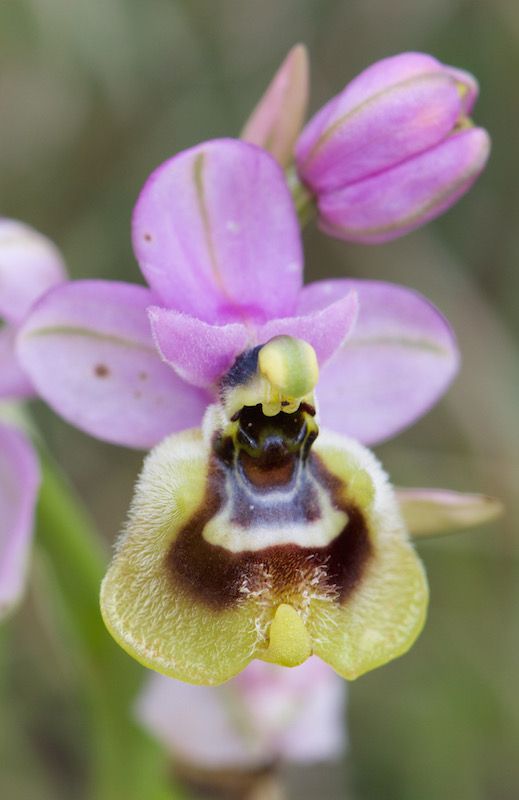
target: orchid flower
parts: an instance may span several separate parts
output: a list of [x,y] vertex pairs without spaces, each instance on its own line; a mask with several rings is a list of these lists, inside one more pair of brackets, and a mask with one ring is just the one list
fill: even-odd
[[346,748],[344,722],[346,683],[317,658],[312,658],[291,671],[256,660],[229,683],[217,688],[190,685],[156,674],[150,676],[139,697],[136,708],[137,718],[165,747],[177,761],[202,771],[225,770],[256,770],[281,761],[307,763],[336,760]]
[[404,53],[381,60],[367,68],[315,114],[300,133],[308,96],[308,63],[305,49],[300,44],[290,52],[246,124],[242,133],[244,139],[266,148],[286,167],[295,159],[295,193],[302,206],[315,203],[320,227],[325,233],[345,240],[366,243],[385,242],[408,233],[443,213],[468,190],[484,167],[490,151],[490,139],[485,129],[474,127],[469,117],[478,95],[477,81],[468,72],[442,64],[431,56],[420,53]]
[[[0,331],[0,410],[9,416],[8,401],[17,401],[35,394],[32,385],[23,371],[15,352],[16,335],[33,302],[50,287],[63,281],[66,275],[62,259],[54,245],[46,238],[29,227],[15,220],[1,219],[0,224],[0,315],[3,321]],[[38,461],[30,442],[23,432],[9,424],[0,423],[0,619],[12,608],[22,595],[32,532],[34,510],[39,483]]]
[[448,323],[432,305],[413,291],[386,283],[346,280],[322,281],[302,287],[302,251],[298,222],[282,170],[267,153],[245,142],[221,140],[201,144],[170,159],[152,174],[138,199],[133,220],[133,247],[149,288],[98,281],[70,283],[48,292],[35,307],[19,336],[19,357],[42,397],[61,414],[91,434],[126,445],[150,447],[171,433],[146,459],[124,533],[102,587],[102,610],[107,627],[124,649],[147,666],[190,683],[217,684],[237,674],[254,658],[294,667],[316,653],[344,677],[352,678],[407,651],[423,625],[428,598],[424,571],[410,543],[399,500],[377,460],[365,447],[392,435],[426,412],[451,382],[459,363],[455,341]]
[[133,220],[133,247],[149,288],[118,282],[92,280],[69,282],[48,292],[34,307],[19,336],[18,356],[41,397],[64,418],[93,436],[125,446],[149,449],[173,432],[200,425],[207,406],[219,398],[219,382],[242,353],[274,337],[287,334],[305,340],[314,348],[320,367],[319,392],[320,413],[327,426],[367,444],[375,444],[413,423],[439,399],[457,371],[458,355],[452,331],[442,315],[422,296],[402,286],[363,280],[327,280],[302,287],[303,258],[300,232],[292,201],[280,168],[269,155],[254,146],[234,140],[215,140],[187,150],[164,163],[149,178],[136,205]]

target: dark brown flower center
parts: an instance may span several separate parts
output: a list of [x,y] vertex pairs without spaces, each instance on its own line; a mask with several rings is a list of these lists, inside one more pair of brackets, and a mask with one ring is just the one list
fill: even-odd
[[305,591],[341,602],[345,601],[357,584],[371,552],[371,546],[365,516],[360,508],[349,498],[346,484],[328,469],[324,459],[312,452],[311,447],[318,434],[313,409],[302,405],[295,413],[264,416],[260,405],[243,408],[235,420],[231,431],[214,436],[205,494],[198,510],[182,528],[167,555],[167,564],[176,585],[180,582],[185,591],[212,607],[231,607],[252,596],[261,597],[273,603],[290,603],[297,608]]

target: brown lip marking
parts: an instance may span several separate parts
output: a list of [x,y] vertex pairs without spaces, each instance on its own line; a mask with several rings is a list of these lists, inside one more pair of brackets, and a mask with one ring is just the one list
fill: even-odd
[[102,378],[106,377],[110,374],[110,370],[109,369],[105,364],[100,363],[94,366],[94,372],[96,376]]
[[372,552],[367,526],[361,510],[353,505],[345,503],[342,497],[343,483],[330,473],[319,457],[311,453],[307,465],[319,482],[329,490],[333,506],[347,513],[348,521],[341,533],[327,546],[319,548],[307,548],[294,544],[270,546],[261,550],[234,552],[208,542],[203,537],[204,526],[222,507],[224,500],[222,493],[226,469],[215,457],[210,468],[205,495],[200,507],[180,531],[165,557],[165,565],[171,576],[173,590],[178,590],[179,586],[196,601],[214,610],[225,610],[237,605],[249,594],[265,590],[268,575],[268,593],[275,602],[296,602],[305,577],[319,576],[318,583],[312,587],[313,591],[328,595],[341,604],[345,602],[357,586]]
[[251,484],[260,489],[270,489],[274,486],[281,486],[289,483],[293,475],[297,465],[298,457],[293,454],[282,454],[276,459],[276,463],[272,465],[267,469],[258,464],[259,459],[252,457],[245,452],[241,452],[239,456],[239,461],[240,465]]

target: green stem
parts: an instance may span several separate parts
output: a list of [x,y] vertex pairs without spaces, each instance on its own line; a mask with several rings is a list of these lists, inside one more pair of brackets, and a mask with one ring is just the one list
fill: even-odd
[[179,796],[168,789],[166,757],[159,748],[131,719],[132,705],[144,674],[142,669],[118,648],[106,631],[100,615],[98,597],[100,583],[108,560],[91,521],[66,480],[44,453],[41,457],[43,477],[37,513],[37,533],[39,545],[46,553],[52,569],[54,582],[63,601],[63,606],[89,708],[91,736],[93,744],[93,800],[169,800]]
[[310,192],[299,179],[294,165],[286,169],[285,174],[286,180],[291,192],[301,228],[303,228],[317,215],[317,209],[314,196]]

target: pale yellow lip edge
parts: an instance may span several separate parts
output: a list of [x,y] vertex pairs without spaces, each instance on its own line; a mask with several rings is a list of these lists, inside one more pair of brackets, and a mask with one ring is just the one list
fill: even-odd
[[[223,677],[216,680],[210,678],[198,679],[192,674],[181,677],[183,673],[176,669],[174,665],[157,664],[157,659],[145,655],[120,635],[110,616],[109,604],[104,602],[104,594],[109,576],[107,573],[101,584],[100,599],[101,614],[106,628],[117,644],[130,656],[143,666],[172,678],[196,685],[215,686],[225,683],[236,675],[255,658],[289,667],[297,666],[307,660],[312,655],[313,651],[310,637],[303,622],[293,607],[286,604],[279,605],[271,625],[269,647],[263,653],[259,651],[241,666]],[[370,671],[384,665],[408,652],[424,628],[428,610],[429,588],[425,571],[420,563],[422,582],[425,595],[421,613],[417,618],[409,636],[403,641],[402,646],[388,655],[369,663],[357,671],[340,670],[330,665],[343,679],[353,681]],[[272,625],[278,618],[273,631]],[[286,636],[287,627],[291,632]]]
[[177,669],[175,664],[168,666],[158,658],[154,658],[152,654],[146,655],[121,635],[110,614],[110,603],[104,603],[105,590],[108,583],[109,574],[108,572],[101,584],[100,593],[100,610],[103,621],[108,631],[118,646],[131,657],[146,668],[164,675],[168,677],[194,685],[207,686],[217,686],[225,683],[243,670],[252,659],[251,658],[230,673],[220,678],[213,680],[209,677],[199,678],[190,672],[189,675],[181,670]]

